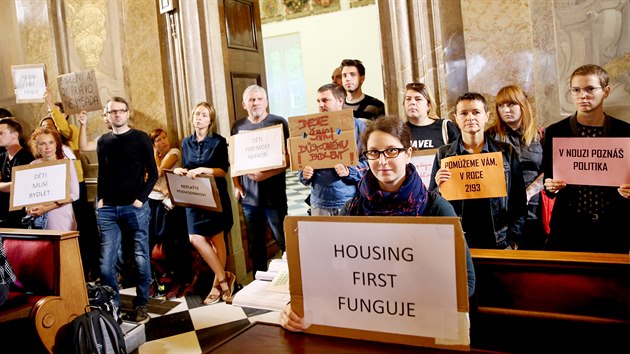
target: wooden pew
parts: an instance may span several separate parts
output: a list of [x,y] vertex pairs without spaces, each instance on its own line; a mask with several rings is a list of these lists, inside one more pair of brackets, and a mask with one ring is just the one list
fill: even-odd
[[[27,318],[34,320],[34,327],[45,348],[52,353],[61,328],[77,316],[81,315],[88,304],[88,299],[78,243],[78,231],[66,232],[43,230],[0,229],[9,262],[16,273],[17,281],[12,287],[9,299],[0,312],[0,323]],[[19,334],[15,339],[20,340]]]
[[613,254],[537,251],[512,251],[471,249],[476,275],[476,291],[471,301],[471,348],[511,352],[548,351],[586,351],[595,350],[599,352],[627,347],[627,340],[630,336],[630,256],[626,254]]

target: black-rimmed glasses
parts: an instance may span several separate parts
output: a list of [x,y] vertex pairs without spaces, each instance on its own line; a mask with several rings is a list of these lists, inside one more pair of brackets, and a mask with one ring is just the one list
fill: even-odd
[[113,116],[118,114],[119,113],[125,113],[129,110],[127,109],[120,109],[116,110],[111,110],[107,112],[107,114]]
[[381,150],[368,150],[363,153],[366,159],[371,160],[375,160],[379,159],[380,155],[382,154],[387,158],[389,159],[398,157],[400,153],[401,152],[406,150],[406,148],[387,148],[389,149]]

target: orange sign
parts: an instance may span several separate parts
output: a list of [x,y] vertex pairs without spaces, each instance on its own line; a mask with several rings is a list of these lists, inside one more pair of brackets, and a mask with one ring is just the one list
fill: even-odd
[[452,173],[451,178],[440,186],[440,192],[443,197],[448,200],[475,199],[482,198],[503,197],[507,195],[502,153],[496,152],[494,153],[486,153],[448,157],[441,160],[441,168],[446,168]]
[[348,166],[357,165],[359,156],[356,144],[354,128],[354,119],[351,109],[334,112],[325,112],[309,115],[290,117],[288,118],[290,132],[289,145],[291,156],[291,170],[296,171],[302,169],[306,166],[310,166],[316,169],[325,168],[331,168],[340,163]]

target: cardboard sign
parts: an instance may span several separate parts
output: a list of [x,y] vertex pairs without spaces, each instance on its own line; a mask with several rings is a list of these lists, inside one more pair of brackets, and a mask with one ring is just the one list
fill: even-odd
[[38,103],[45,102],[44,98],[44,94],[47,86],[46,81],[45,64],[34,64],[32,65],[13,65],[11,68],[16,99],[16,103]]
[[229,141],[229,155],[231,167],[231,176],[239,176],[249,173],[269,170],[286,166],[286,156],[284,132],[282,124],[277,124],[272,126],[230,136]]
[[630,138],[553,138],[553,178],[564,181],[568,184],[618,187],[624,184],[630,183]]
[[12,172],[12,181],[10,193],[10,209],[11,211],[42,204],[50,204],[56,202],[64,203],[71,202],[70,189],[70,165],[71,161],[67,159],[48,162],[43,162],[35,164],[23,165],[13,167]]
[[103,106],[101,102],[97,83],[95,70],[93,69],[67,74],[61,75],[57,77],[58,85],[62,103],[66,114],[72,114],[79,113],[84,110],[88,112],[93,111],[102,110]]
[[464,350],[470,350],[465,243],[460,223],[457,217],[319,217],[287,216],[284,226],[287,240],[291,298],[291,307],[311,326],[304,332],[342,337],[365,339],[386,342]]
[[417,172],[421,178],[426,188],[428,188],[430,184],[430,180],[433,166],[436,155],[438,149],[426,149],[424,150],[414,150],[410,161],[416,168]]
[[173,204],[177,206],[199,208],[217,212],[221,212],[222,208],[219,195],[214,177],[202,175],[198,176],[194,179],[183,176],[176,175],[171,171],[165,169],[165,174],[168,188],[171,198]]
[[353,112],[350,108],[342,111],[320,113],[288,118],[290,135],[289,142],[289,149],[291,156],[291,170],[296,171],[302,169],[306,166],[310,166],[315,169],[326,168],[332,168],[339,163],[349,166],[357,165],[359,157],[355,137]]
[[456,156],[445,158],[441,160],[441,168],[448,168],[452,174],[450,179],[440,185],[440,192],[443,197],[448,200],[455,200],[484,198],[503,197],[507,195],[505,175],[502,152],[495,152],[493,153],[486,153]]

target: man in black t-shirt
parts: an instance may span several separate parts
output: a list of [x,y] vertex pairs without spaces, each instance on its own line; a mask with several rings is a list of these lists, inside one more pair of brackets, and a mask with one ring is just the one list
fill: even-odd
[[371,96],[364,94],[361,88],[365,78],[365,68],[360,60],[352,59],[345,59],[341,62],[342,72],[342,80],[343,86],[346,91],[346,97],[343,108],[346,109],[353,109],[355,118],[362,119],[364,122],[375,119],[385,114],[385,108],[383,102]]
[[16,166],[30,164],[34,159],[30,151],[20,145],[20,137],[22,133],[22,127],[19,122],[13,118],[4,118],[0,120],[0,147],[6,148],[4,152],[0,153],[0,227],[7,228],[25,228],[20,219],[26,215],[23,209],[9,212],[11,182],[12,176],[12,169]]

